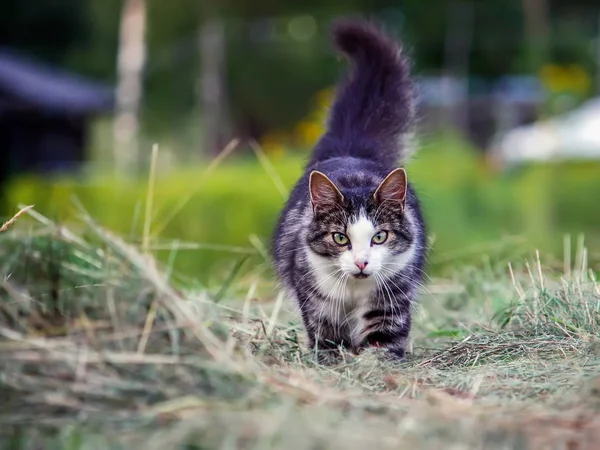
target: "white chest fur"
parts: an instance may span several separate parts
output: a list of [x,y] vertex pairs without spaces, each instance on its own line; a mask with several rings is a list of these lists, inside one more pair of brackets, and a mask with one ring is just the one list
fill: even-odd
[[322,304],[320,312],[335,324],[348,324],[352,326],[352,322],[355,322],[357,313],[364,308],[376,288],[376,283],[374,278],[364,279],[356,279],[347,276],[343,276],[340,270],[332,269],[332,262],[311,252],[308,252],[308,257],[313,268],[316,281],[316,289],[319,295],[327,299]]

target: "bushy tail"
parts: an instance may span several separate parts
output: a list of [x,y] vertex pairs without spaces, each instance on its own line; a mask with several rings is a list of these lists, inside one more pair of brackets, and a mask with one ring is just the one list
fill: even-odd
[[414,117],[414,88],[410,75],[410,63],[401,53],[401,47],[397,42],[374,25],[363,21],[345,20],[335,23],[333,29],[333,36],[336,47],[352,61],[354,67],[348,79],[338,87],[337,96],[331,109],[327,132],[315,148],[311,162],[314,163],[339,156],[352,156],[380,162],[389,165],[394,165],[407,157],[403,138],[409,130]]

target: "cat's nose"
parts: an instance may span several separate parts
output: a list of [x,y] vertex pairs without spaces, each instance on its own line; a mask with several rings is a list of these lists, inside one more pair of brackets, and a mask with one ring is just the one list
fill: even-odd
[[358,270],[364,271],[364,270],[367,266],[368,265],[368,261],[365,261],[355,260],[355,265],[360,269]]

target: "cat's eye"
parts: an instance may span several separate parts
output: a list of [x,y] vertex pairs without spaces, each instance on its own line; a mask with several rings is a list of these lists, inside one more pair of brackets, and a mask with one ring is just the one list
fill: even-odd
[[333,238],[334,242],[338,245],[343,246],[348,245],[349,241],[348,237],[342,233],[335,232],[337,233],[333,233]]
[[372,243],[378,245],[382,244],[386,241],[388,237],[388,233],[385,231],[379,231],[379,232],[375,234],[372,238]]

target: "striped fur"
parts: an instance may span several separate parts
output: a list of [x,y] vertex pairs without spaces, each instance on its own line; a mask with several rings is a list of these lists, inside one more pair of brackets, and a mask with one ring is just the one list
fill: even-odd
[[328,130],[317,145],[303,175],[294,188],[278,222],[273,241],[274,259],[280,281],[299,308],[311,348],[329,350],[343,346],[355,352],[369,346],[385,347],[392,358],[403,358],[411,326],[411,307],[423,282],[426,256],[426,231],[418,199],[403,170],[399,170],[408,155],[404,140],[410,129],[414,114],[414,88],[409,76],[410,68],[397,43],[376,27],[365,22],[345,21],[336,24],[333,31],[335,45],[353,61],[354,68],[347,80],[341,83],[330,116]]

